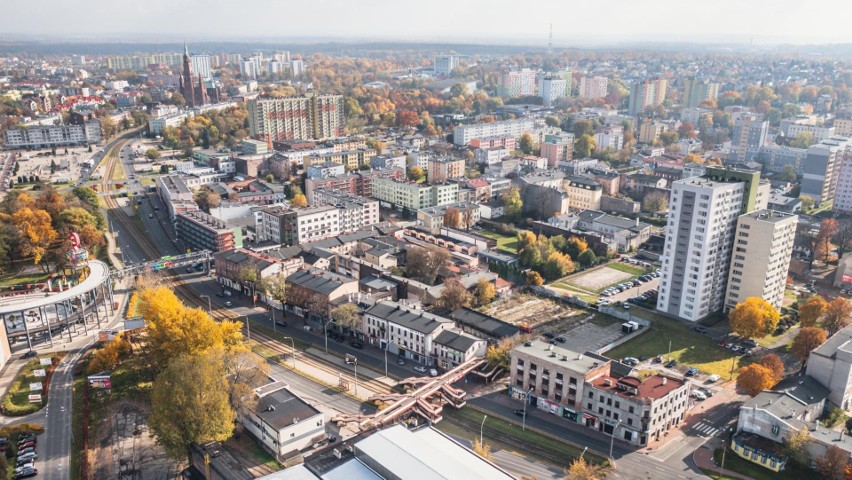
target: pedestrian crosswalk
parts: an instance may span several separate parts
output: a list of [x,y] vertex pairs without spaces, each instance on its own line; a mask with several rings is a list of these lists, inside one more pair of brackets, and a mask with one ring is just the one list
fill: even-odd
[[700,435],[705,437],[709,437],[717,435],[720,431],[720,427],[717,426],[703,419],[699,421],[699,422],[692,426],[692,430],[696,432]]

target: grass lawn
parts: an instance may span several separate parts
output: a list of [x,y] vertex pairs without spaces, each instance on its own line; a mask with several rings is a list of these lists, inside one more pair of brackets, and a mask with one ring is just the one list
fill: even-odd
[[11,273],[11,272],[0,275],[0,286],[22,285],[22,284],[42,282],[46,280],[49,274],[45,273],[26,273],[28,274]]
[[[788,464],[784,471],[780,472],[776,472],[757,464],[753,463],[742,458],[729,450],[725,455],[725,460],[724,469],[733,471],[750,477],[756,480],[796,480],[815,476],[815,471],[806,469],[793,464]],[[722,448],[714,450],[714,459],[719,465],[723,453]],[[715,478],[728,478],[726,477],[712,477]]]
[[611,358],[638,357],[642,356],[649,357],[660,355],[668,356],[669,344],[671,344],[671,357],[681,364],[696,368],[708,374],[716,374],[726,381],[729,377],[733,361],[735,375],[736,369],[749,363],[747,359],[737,356],[728,349],[721,348],[709,337],[692,331],[692,325],[643,311],[640,316],[652,320],[651,331],[641,335],[630,341],[607,352],[606,355]]
[[625,263],[621,262],[611,262],[605,266],[636,276],[640,276],[648,273],[648,270],[642,267],[639,267]]
[[477,232],[483,236],[497,240],[497,249],[512,254],[517,254],[517,248],[518,240],[516,236],[508,236],[489,230],[484,230],[484,229]]
[[[758,344],[768,348],[776,342],[782,337],[787,334],[792,330],[797,331],[799,324],[797,324],[790,329],[777,335],[771,334],[757,340]],[[788,342],[787,347],[790,345],[795,337],[795,334],[793,334]]]
[[[516,451],[517,447],[509,443],[501,442],[500,438],[511,438],[521,442],[528,450],[524,452],[543,460],[552,465],[554,458],[564,458],[564,465],[558,466],[566,466],[574,458],[578,457],[584,450],[575,446],[538,433],[530,429],[522,430],[520,426],[493,416],[489,416],[485,423],[484,429],[486,442],[494,447],[511,451]],[[445,408],[443,412],[444,421],[437,423],[435,427],[445,433],[473,440],[478,438],[478,432],[464,427],[465,424],[481,425],[484,413],[469,406],[459,410],[452,408]],[[606,463],[605,459],[586,451],[584,459],[598,463]],[[535,453],[541,451],[541,456]]]
[[[30,383],[41,383],[46,386],[49,377],[35,377],[34,371],[40,369],[48,369],[51,367],[40,365],[39,356],[28,361],[13,380],[3,400],[3,406],[8,415],[16,416],[25,415],[38,411],[48,402],[49,390],[47,395],[43,395],[41,404],[28,402],[30,393],[43,393],[43,391],[35,392],[30,392]],[[60,359],[66,354],[63,352],[44,357]]]
[[124,180],[127,178],[122,162],[118,161],[115,163],[115,167],[112,173],[111,180]]
[[258,444],[256,440],[251,443],[251,449],[250,453],[263,465],[278,471],[283,466],[277,462],[267,451]]

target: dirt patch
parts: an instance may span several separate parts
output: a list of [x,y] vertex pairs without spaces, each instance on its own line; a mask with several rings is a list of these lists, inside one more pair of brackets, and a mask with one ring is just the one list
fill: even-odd
[[485,309],[484,313],[504,321],[517,325],[525,325],[532,328],[555,321],[566,320],[580,316],[582,312],[550,299],[542,298],[529,294],[517,294],[512,297],[494,302]]
[[569,283],[590,291],[599,292],[612,285],[625,281],[634,277],[633,274],[607,267],[603,267],[566,279]]
[[92,478],[113,480],[124,479],[163,478],[173,478],[182,466],[184,462],[178,462],[168,458],[163,448],[156,444],[155,438],[149,428],[146,419],[150,409],[145,405],[137,402],[123,400],[111,405],[93,440],[90,444],[90,455],[92,462]]

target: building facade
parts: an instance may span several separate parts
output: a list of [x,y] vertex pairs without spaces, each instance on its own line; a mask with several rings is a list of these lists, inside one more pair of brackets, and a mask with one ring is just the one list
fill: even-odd
[[792,254],[798,219],[797,215],[768,210],[758,210],[740,216],[737,221],[735,240],[727,286],[725,310],[729,310],[749,297],[763,298],[774,307],[780,310],[784,296],[788,271]]
[[809,147],[802,170],[801,195],[810,197],[818,204],[833,199],[838,185],[843,157],[852,147],[852,140],[844,137],[832,137]]
[[667,84],[667,80],[663,78],[656,78],[634,83],[631,87],[631,91],[629,99],[628,110],[631,115],[637,115],[642,113],[646,108],[661,105],[666,98]]
[[[683,95],[683,105],[688,108],[697,108],[700,104],[706,100],[716,100],[718,96],[720,85],[717,83],[691,77],[684,80]],[[692,123],[697,124],[697,122]]]
[[665,248],[662,260],[662,272],[657,305],[658,310],[689,321],[697,321],[722,308],[724,299],[737,218],[742,212],[746,187],[745,182],[725,182],[702,177],[674,181],[669,207]]
[[249,127],[251,136],[256,139],[265,141],[269,144],[276,141],[299,139],[324,139],[342,137],[345,120],[342,95],[302,95],[302,96],[271,98],[258,98],[250,100],[247,104],[249,115]]
[[535,95],[536,83],[536,74],[533,70],[524,68],[520,70],[503,70],[498,77],[497,92],[499,96],[506,99],[515,97]]
[[580,79],[578,98],[585,98],[594,99],[603,98],[607,95],[608,79],[605,77],[597,76],[591,77],[585,76]]
[[176,231],[178,239],[182,240],[187,248],[196,251],[205,249],[214,252],[224,251],[242,247],[243,243],[242,229],[237,227],[230,227],[224,222],[210,215],[200,211],[178,213],[176,220]]
[[[455,145],[463,146],[470,144],[472,140],[490,137],[499,137],[510,136],[516,139],[521,137],[523,133],[532,132],[538,125],[536,120],[524,118],[518,119],[495,122],[456,126],[453,131]],[[481,146],[478,148],[485,148]]]
[[746,113],[742,114],[738,117],[732,130],[731,151],[728,158],[729,163],[743,163],[753,161],[758,154],[760,148],[764,146],[769,123],[761,114]]

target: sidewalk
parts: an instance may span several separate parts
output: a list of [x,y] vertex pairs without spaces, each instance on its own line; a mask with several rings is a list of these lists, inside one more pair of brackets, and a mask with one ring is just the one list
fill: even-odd
[[[720,469],[713,460],[713,451],[719,446],[714,442],[708,442],[708,443],[696,450],[693,454],[693,460],[699,468],[719,473]],[[727,476],[744,480],[753,480],[752,478],[727,469],[721,469],[721,474]],[[728,455],[733,455],[733,452],[728,452]]]

